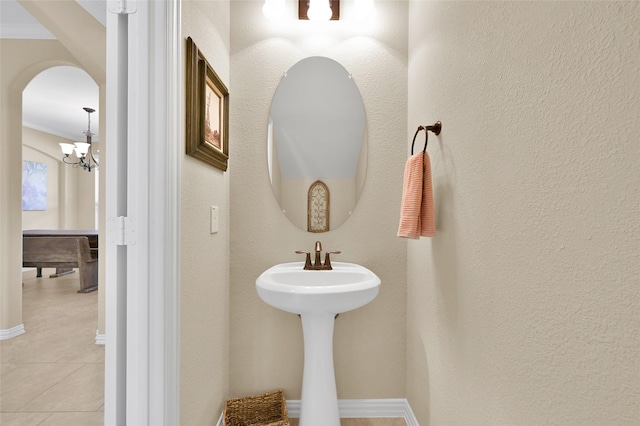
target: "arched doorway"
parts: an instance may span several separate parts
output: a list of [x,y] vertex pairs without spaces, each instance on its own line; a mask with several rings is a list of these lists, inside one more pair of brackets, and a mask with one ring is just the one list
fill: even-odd
[[[77,25],[62,21],[57,23],[60,29],[58,39],[2,39],[2,59],[0,123],[0,220],[0,314],[0,339],[4,340],[24,334],[22,288],[22,221],[21,196],[23,136],[23,92],[32,81],[43,72],[60,67],[82,68],[90,70],[93,80],[98,82],[100,101],[104,103],[106,79],[105,64],[105,30],[102,26],[102,36],[89,37],[85,40],[72,34],[87,34],[84,12],[76,2],[65,2],[54,6],[45,2],[34,2],[28,5],[35,8],[42,6],[42,14],[54,19],[59,12],[69,19],[75,19],[84,26],[85,30],[79,29]],[[60,155],[52,148],[30,146],[29,151],[44,158],[56,158]],[[49,220],[60,222],[68,215],[62,214],[56,209],[55,217]],[[89,50],[83,52],[78,50],[77,40],[82,41]],[[58,8],[52,15],[45,10],[50,7]],[[84,120],[79,125],[78,132],[82,133]],[[93,194],[94,188],[92,182],[88,184]],[[93,329],[99,328],[100,319]],[[95,109],[104,110],[99,104]],[[34,134],[41,131],[30,129]],[[78,12],[82,19],[78,19]]]
[[[46,210],[22,211],[23,229],[97,229],[95,209],[99,193],[96,188],[99,169],[88,172],[63,163],[59,143],[83,142],[83,132],[88,127],[87,114],[82,107],[90,107],[97,110],[99,105],[99,87],[95,82],[83,69],[69,66],[56,66],[42,71],[29,82],[23,93],[23,163],[44,156],[56,161],[48,169],[48,185],[52,193]],[[100,127],[99,110],[91,118],[91,132],[98,134]],[[99,151],[100,139],[93,135],[92,147],[94,153]]]

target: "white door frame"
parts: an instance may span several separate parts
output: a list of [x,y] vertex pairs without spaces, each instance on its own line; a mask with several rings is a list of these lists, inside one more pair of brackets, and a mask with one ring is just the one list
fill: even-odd
[[105,243],[107,267],[105,281],[106,321],[105,374],[105,425],[179,425],[178,367],[179,271],[179,192],[181,124],[179,119],[181,68],[180,0],[109,0],[107,18],[107,117],[105,157],[106,187],[105,207],[107,222]]

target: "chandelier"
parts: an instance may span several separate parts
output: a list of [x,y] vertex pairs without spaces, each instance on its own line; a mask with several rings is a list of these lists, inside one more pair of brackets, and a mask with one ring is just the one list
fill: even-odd
[[[59,143],[59,144],[64,155],[62,161],[66,164],[74,165],[72,167],[80,167],[89,172],[93,169],[98,168],[99,164],[94,157],[92,151],[92,136],[95,134],[90,131],[91,113],[95,112],[95,109],[85,107],[82,109],[88,113],[88,129],[84,133],[86,137],[86,142],[64,143]],[[75,152],[76,160],[74,162],[71,158],[71,154]]]

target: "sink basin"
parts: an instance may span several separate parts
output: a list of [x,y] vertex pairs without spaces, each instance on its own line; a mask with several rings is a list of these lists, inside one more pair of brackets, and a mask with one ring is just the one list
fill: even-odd
[[333,270],[303,270],[304,262],[294,262],[275,265],[264,272],[256,279],[256,287],[259,297],[268,304],[283,311],[299,314],[302,321],[304,341],[304,365],[299,426],[340,426],[340,421],[333,360],[333,329],[336,314],[356,309],[372,301],[377,295],[381,281],[373,272],[357,264],[341,262],[332,262]]
[[324,312],[336,314],[356,309],[370,302],[377,296],[380,280],[373,272],[358,264],[339,262],[332,262],[333,270],[303,270],[304,262],[292,262],[277,265],[267,270],[260,275],[256,282],[257,291],[261,299],[270,305],[284,311],[299,314],[318,312]]

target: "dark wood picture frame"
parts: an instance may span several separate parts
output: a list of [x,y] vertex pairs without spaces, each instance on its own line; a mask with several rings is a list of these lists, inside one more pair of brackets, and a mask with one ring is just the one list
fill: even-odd
[[190,37],[188,37],[186,55],[186,153],[224,171],[227,171],[229,154],[229,140],[228,136],[229,122],[229,94],[227,88]]

